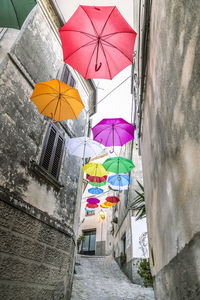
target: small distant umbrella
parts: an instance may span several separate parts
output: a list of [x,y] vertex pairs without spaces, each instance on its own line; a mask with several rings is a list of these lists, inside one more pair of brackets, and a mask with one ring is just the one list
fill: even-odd
[[98,188],[92,188],[88,189],[88,192],[92,194],[96,194],[97,195],[103,193],[103,189],[96,187]]
[[117,203],[121,200],[117,197],[113,196],[108,196],[106,199],[107,202],[111,203],[115,204],[113,203]]
[[106,205],[105,203],[107,202],[103,202],[100,206],[100,207],[105,208],[109,208],[113,206],[113,204],[111,203]]
[[94,209],[98,207],[98,204],[91,204],[89,203],[85,206],[88,208],[93,208]]
[[86,174],[86,179],[90,181],[95,183],[99,183],[103,182],[107,180],[107,175],[101,176],[103,177],[96,176],[92,176],[88,174]]
[[103,176],[109,173],[110,172],[107,172],[103,166],[99,163],[95,163],[91,162],[92,163],[89,163],[83,166],[83,171],[92,176],[102,177]]
[[88,197],[87,202],[91,204],[96,204],[100,202],[100,200],[96,198],[89,198]]
[[84,105],[80,97],[78,90],[62,82],[57,79],[53,80],[47,81],[46,82],[36,83],[34,90],[32,94],[31,99],[37,107],[40,113],[51,118],[54,121],[61,121],[69,119],[76,119],[84,107]]
[[103,150],[101,144],[87,137],[80,137],[76,138],[71,138],[67,144],[67,146],[66,146],[69,151],[70,154],[73,155],[83,158],[95,157],[99,155]]
[[108,181],[99,182],[101,183],[95,182],[93,182],[89,181],[88,183],[93,186],[102,187],[100,186],[105,186],[107,182]]
[[134,139],[134,131],[135,127],[131,124],[121,118],[113,118],[111,119],[104,119],[97,124],[97,125],[92,128],[93,135],[93,139],[107,147],[113,146],[113,152],[114,150],[114,146],[122,146],[131,140]]
[[109,206],[107,205],[113,206],[117,204],[118,203],[113,203],[106,201],[105,200],[104,205],[106,205]]
[[96,210],[94,209],[90,208],[92,209],[85,207],[85,211],[88,212],[94,212]]
[[130,159],[127,159],[123,157],[118,156],[118,157],[109,158],[103,163],[103,167],[108,171],[119,174],[120,173],[128,173],[135,167],[133,163]]
[[117,175],[113,175],[108,177],[108,181],[111,185],[116,186],[125,186],[131,183],[132,181],[132,180],[128,175],[122,174],[115,174]]
[[13,28],[20,29],[22,26],[26,18],[35,5],[37,4],[36,0],[1,0],[0,17],[0,27]]

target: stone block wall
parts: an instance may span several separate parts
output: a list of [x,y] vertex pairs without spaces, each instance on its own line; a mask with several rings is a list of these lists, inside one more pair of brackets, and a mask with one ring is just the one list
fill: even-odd
[[0,200],[0,291],[0,299],[5,300],[13,299],[18,300],[37,299],[70,299],[71,284],[72,284],[71,276],[73,265],[73,260],[74,242],[72,237],[65,232],[61,231],[31,215],[14,207],[6,202]]

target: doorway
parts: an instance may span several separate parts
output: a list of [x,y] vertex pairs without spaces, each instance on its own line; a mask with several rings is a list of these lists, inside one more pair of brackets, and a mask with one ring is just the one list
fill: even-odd
[[83,234],[86,238],[85,240],[82,244],[82,246],[81,253],[87,255],[95,255],[96,241],[96,230],[91,230],[93,231],[87,231],[83,232]]

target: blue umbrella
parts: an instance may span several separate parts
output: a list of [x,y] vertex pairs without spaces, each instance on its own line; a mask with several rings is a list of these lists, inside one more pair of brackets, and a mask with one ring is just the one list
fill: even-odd
[[111,185],[120,187],[125,186],[126,186],[132,182],[132,180],[128,175],[122,174],[115,174],[117,175],[110,176],[108,177],[108,181]]
[[88,192],[92,194],[99,194],[103,193],[103,189],[95,187],[96,188],[92,188],[88,189]]

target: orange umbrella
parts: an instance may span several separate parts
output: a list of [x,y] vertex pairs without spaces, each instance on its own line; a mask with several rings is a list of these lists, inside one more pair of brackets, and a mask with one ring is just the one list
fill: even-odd
[[53,80],[47,81],[46,82],[36,83],[31,99],[35,104],[41,114],[51,117],[53,121],[61,121],[69,119],[76,119],[84,107],[84,105],[80,97],[78,90],[62,82],[57,79]]
[[115,205],[115,204],[107,202],[103,202],[100,206],[103,208],[109,208]]

